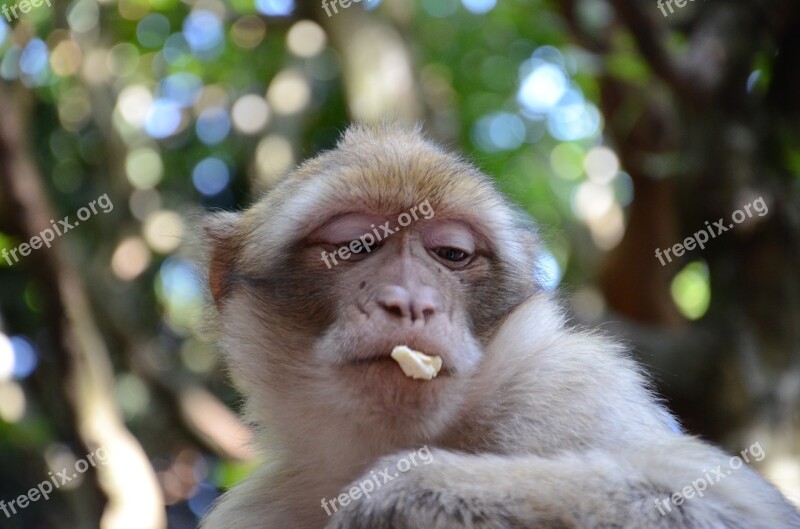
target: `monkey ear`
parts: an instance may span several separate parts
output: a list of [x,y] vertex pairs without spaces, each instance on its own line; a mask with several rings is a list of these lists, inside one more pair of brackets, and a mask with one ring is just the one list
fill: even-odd
[[202,226],[207,240],[207,259],[209,288],[216,305],[219,307],[227,293],[230,285],[230,274],[238,252],[239,244],[236,233],[241,215],[236,213],[228,212],[222,212],[209,215],[203,218]]

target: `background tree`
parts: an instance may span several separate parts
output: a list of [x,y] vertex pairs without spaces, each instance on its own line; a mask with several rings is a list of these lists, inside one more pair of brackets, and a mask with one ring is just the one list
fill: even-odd
[[[218,365],[202,319],[203,292],[196,219],[202,210],[240,208],[272,185],[296,163],[333,143],[348,121],[388,116],[407,121],[422,120],[430,136],[466,153],[543,226],[547,250],[541,263],[548,288],[560,288],[578,320],[626,335],[687,428],[737,451],[759,440],[767,453],[762,471],[800,500],[800,151],[798,128],[800,8],[789,0],[691,2],[662,11],[650,1],[435,0],[364,2],[328,15],[320,5],[282,0],[76,0],[39,6],[0,21],[0,247],[10,251],[105,193],[114,205],[30,255],[0,261],[0,499],[11,500],[100,446],[108,447],[108,464],[91,469],[52,496],[0,521],[2,527],[191,528],[217,494],[258,464],[247,446],[248,430],[234,414],[239,401]],[[752,216],[707,244],[663,265],[653,255],[762,196],[768,214]]]

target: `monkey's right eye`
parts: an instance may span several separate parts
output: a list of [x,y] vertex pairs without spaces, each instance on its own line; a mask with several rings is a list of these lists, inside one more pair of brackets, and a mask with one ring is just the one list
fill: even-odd
[[357,213],[348,213],[330,219],[323,225],[318,228],[308,236],[308,244],[319,246],[328,253],[338,255],[342,261],[358,261],[363,259],[381,246],[381,242],[377,243],[368,228],[381,220],[379,217]]
[[[357,244],[354,245],[354,241],[349,241],[343,242],[337,245],[336,244],[337,248],[347,248],[350,254],[349,261],[358,261],[362,260],[367,257],[369,253],[365,247],[356,239]],[[370,251],[372,251],[376,248],[370,248]],[[352,250],[356,247],[356,251]]]
[[346,243],[343,243],[343,245],[348,247],[353,255],[357,255],[366,254],[368,253],[365,247],[361,245],[361,241],[355,240],[359,243],[355,246],[359,249],[356,251],[352,251],[354,241],[350,241]]

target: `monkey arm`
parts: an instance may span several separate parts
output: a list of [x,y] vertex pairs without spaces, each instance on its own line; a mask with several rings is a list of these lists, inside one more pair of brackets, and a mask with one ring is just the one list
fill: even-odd
[[[432,464],[413,467],[395,477],[370,494],[353,501],[331,517],[326,529],[460,529],[564,528],[689,529],[711,528],[742,529],[800,528],[800,515],[787,504],[776,490],[746,466],[727,474],[729,456],[693,438],[675,435],[643,446],[626,446],[613,451],[566,452],[552,457],[524,456],[474,455],[444,450],[432,450]],[[701,496],[685,497],[680,506],[668,502],[673,494],[707,479],[718,481],[706,484]],[[394,469],[403,453],[383,459],[372,468]],[[376,476],[373,472],[352,484],[356,488]],[[721,477],[713,476],[718,468]]]

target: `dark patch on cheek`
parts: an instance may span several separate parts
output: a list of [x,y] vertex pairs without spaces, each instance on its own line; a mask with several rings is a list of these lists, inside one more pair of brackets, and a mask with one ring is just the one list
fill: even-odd
[[534,286],[532,282],[524,281],[514,277],[514,272],[495,262],[491,264],[472,281],[467,277],[469,287],[467,311],[475,334],[482,338],[487,339],[496,329],[502,319],[513,309],[532,295]]
[[359,286],[359,289],[363,289],[366,285],[366,282],[364,281],[362,281]]
[[321,267],[317,269],[310,265],[301,251],[289,251],[286,259],[270,270],[265,270],[261,279],[246,281],[246,286],[260,303],[267,318],[278,318],[286,326],[299,332],[309,332],[315,335],[320,333],[333,324],[335,317],[336,298],[334,289],[335,281],[332,277],[332,273]]

